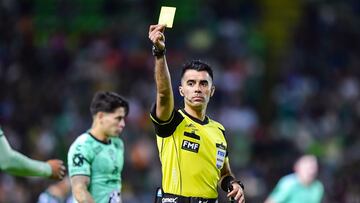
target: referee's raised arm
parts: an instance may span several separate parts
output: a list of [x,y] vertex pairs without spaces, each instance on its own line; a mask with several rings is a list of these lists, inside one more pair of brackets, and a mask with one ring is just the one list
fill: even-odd
[[150,25],[149,30],[149,38],[153,44],[152,53],[155,59],[155,77],[157,93],[156,100],[156,117],[160,120],[165,121],[169,120],[173,111],[174,107],[174,97],[171,83],[171,79],[165,55],[165,37],[164,35],[165,25],[161,25]]

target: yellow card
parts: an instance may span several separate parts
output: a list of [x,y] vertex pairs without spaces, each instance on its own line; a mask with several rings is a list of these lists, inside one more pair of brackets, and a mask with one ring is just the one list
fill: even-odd
[[168,7],[162,6],[161,9],[158,24],[165,24],[167,28],[172,28],[173,24],[174,17],[175,15],[176,7]]

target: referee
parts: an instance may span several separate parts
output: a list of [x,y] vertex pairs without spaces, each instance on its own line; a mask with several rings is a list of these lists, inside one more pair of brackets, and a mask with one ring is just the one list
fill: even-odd
[[230,169],[229,160],[227,156],[227,143],[225,137],[225,130],[222,125],[206,116],[206,110],[210,97],[214,95],[215,87],[213,84],[213,73],[210,66],[198,60],[192,61],[184,65],[181,77],[181,84],[179,88],[179,92],[184,99],[184,109],[174,110],[174,98],[169,70],[167,64],[165,54],[165,46],[164,25],[151,25],[149,28],[149,38],[153,44],[153,54],[155,57],[155,76],[157,93],[156,100],[156,104],[153,108],[151,114],[151,118],[154,124],[157,137],[157,144],[162,165],[162,188],[157,193],[157,202],[168,203],[214,203],[218,200],[217,185],[221,186],[224,191],[229,192],[227,196],[237,202],[245,202],[243,187],[242,183],[233,176]]

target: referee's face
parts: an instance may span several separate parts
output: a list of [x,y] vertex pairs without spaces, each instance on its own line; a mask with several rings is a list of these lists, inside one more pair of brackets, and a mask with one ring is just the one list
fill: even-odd
[[184,98],[185,105],[189,106],[195,109],[200,109],[206,108],[207,105],[211,96],[213,95],[215,88],[213,85],[212,80],[208,72],[204,71],[199,71],[190,69],[185,72],[181,81],[181,85],[179,88],[180,93]]
[[114,112],[108,113],[104,113],[103,117],[102,118],[101,124],[106,135],[109,136],[118,136],[123,130],[125,126],[125,120],[126,112],[124,107],[118,107]]

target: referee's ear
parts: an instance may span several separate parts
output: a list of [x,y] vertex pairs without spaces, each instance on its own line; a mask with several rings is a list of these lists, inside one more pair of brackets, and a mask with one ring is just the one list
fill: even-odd
[[215,86],[213,85],[212,84],[210,97],[212,97],[214,94],[215,90]]
[[179,86],[179,91],[180,95],[184,97],[183,91],[182,88],[183,90],[182,86]]

